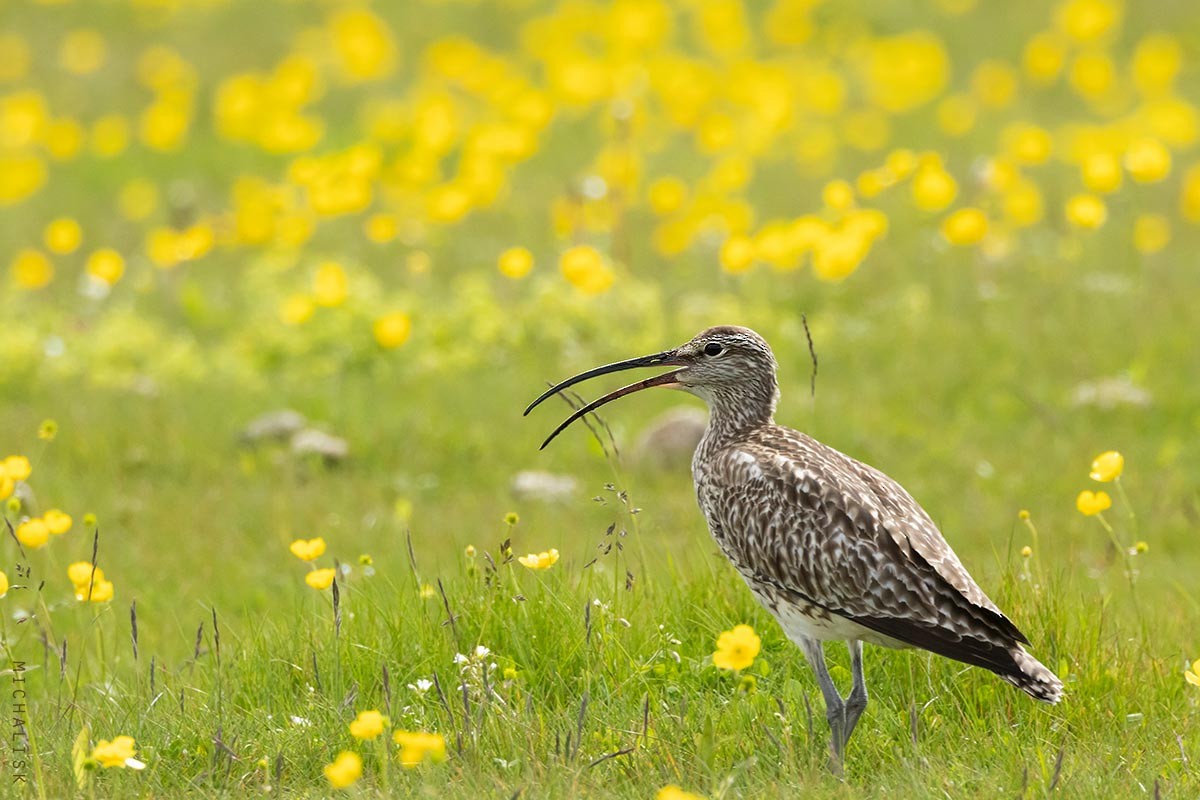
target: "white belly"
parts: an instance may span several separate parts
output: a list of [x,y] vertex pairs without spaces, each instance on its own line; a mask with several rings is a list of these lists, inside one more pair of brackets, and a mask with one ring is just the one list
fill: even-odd
[[832,613],[821,607],[784,600],[766,590],[756,587],[751,578],[743,575],[756,598],[776,619],[790,640],[798,644],[805,638],[821,641],[840,640],[856,640],[891,648],[905,648],[909,645],[872,630],[844,617]]

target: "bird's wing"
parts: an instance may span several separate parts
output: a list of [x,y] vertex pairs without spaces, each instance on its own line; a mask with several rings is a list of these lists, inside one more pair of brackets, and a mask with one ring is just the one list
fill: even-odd
[[988,667],[986,652],[1027,640],[974,583],[927,514],[909,494],[887,476],[800,433],[783,428],[771,428],[717,455],[711,467],[722,479],[703,482],[701,502],[723,548],[740,570],[896,640]]

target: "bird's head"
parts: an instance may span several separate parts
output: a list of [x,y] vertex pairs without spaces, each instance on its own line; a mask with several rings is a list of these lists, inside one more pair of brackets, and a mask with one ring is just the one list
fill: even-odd
[[613,363],[580,373],[550,388],[526,408],[525,415],[543,401],[566,388],[594,377],[635,368],[663,366],[675,367],[668,372],[625,386],[578,409],[544,441],[543,448],[573,421],[611,401],[641,390],[658,386],[685,390],[705,400],[714,412],[744,415],[753,420],[771,418],[777,398],[776,362],[770,347],[762,337],[748,328],[732,326],[717,326],[705,330],[678,347],[655,354]]

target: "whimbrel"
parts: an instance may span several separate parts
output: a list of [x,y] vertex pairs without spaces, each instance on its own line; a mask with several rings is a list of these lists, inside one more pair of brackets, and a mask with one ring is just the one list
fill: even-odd
[[[862,654],[864,642],[891,648],[917,647],[991,671],[1039,701],[1057,703],[1062,697],[1062,682],[1023,648],[1030,642],[973,581],[928,514],[897,482],[880,472],[800,432],[775,424],[773,417],[779,396],[776,359],[765,339],[745,327],[711,327],[677,348],[592,369],[552,387],[526,409],[526,414],[545,399],[574,384],[601,375],[639,367],[670,366],[673,370],[626,386],[581,407],[551,433],[543,448],[573,421],[620,397],[654,386],[682,389],[706,401],[710,419],[691,463],[697,498],[713,537],[761,603],[800,648],[814,672],[825,701],[835,769],[840,769],[845,747],[867,703]],[[852,687],[848,697],[841,696],[825,663],[823,642],[844,639],[851,655]]]

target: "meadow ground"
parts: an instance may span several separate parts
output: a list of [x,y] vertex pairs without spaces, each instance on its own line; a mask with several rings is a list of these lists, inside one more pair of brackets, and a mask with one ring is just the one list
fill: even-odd
[[[0,304],[0,454],[4,464],[3,624],[5,710],[12,719],[0,794],[40,797],[687,797],[664,786],[704,797],[1194,797],[1200,790],[1200,547],[1200,358],[1195,350],[1200,174],[1194,168],[1196,19],[1184,7],[1073,0],[1052,9],[944,1],[846,6],[628,3],[376,6],[131,2],[98,14],[75,4],[0,5],[0,259],[10,263]],[[1044,708],[988,673],[921,653],[866,650],[871,703],[851,743],[843,781],[829,774],[821,697],[803,659],[717,551],[696,508],[687,466],[638,459],[634,442],[658,412],[697,400],[663,390],[620,402],[603,414],[622,455],[610,459],[582,425],[537,451],[567,405],[519,414],[549,379],[676,344],[717,322],[751,325],[776,347],[784,393],[777,418],[895,476],[930,512],[973,575],[1066,683],[1066,701]],[[350,445],[340,463],[238,438],[251,418],[290,407]],[[737,673],[712,664],[721,632],[749,623],[762,639],[754,664]],[[577,491],[554,502],[513,494],[513,476],[532,468],[575,477]],[[94,558],[103,574],[84,603],[67,567]],[[1117,482],[1089,479],[1093,457],[1113,449],[1125,457]],[[388,718],[378,739],[356,737],[349,723],[372,709]],[[327,547],[309,564],[288,549],[315,536]],[[543,570],[516,558],[554,548],[559,558]],[[835,679],[849,678],[844,649],[829,647]],[[360,755],[363,770],[333,769],[342,751]],[[820,361],[814,391],[804,314]],[[132,736],[137,767],[112,740]]]

